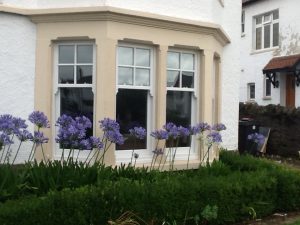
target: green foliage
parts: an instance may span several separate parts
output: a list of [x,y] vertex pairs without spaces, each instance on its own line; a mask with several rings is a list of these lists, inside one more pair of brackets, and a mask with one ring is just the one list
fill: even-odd
[[[0,224],[7,225],[37,225],[41,224],[46,225],[104,225],[109,221],[116,224],[136,223],[145,224],[184,224],[188,225],[207,224],[233,224],[239,221],[268,215],[278,210],[294,210],[300,207],[300,177],[298,172],[288,170],[269,161],[254,158],[250,156],[240,156],[234,153],[222,152],[220,157],[221,161],[213,163],[209,166],[200,168],[196,170],[167,172],[149,171],[145,168],[138,169],[122,166],[117,168],[98,166],[87,167],[80,164],[71,164],[63,166],[56,162],[52,163],[48,166],[41,164],[27,165],[22,168],[1,167],[0,172],[1,195],[2,203],[0,203]],[[7,178],[3,180],[5,173],[9,174]],[[127,214],[131,211],[135,214]],[[120,218],[120,214],[125,216]]]

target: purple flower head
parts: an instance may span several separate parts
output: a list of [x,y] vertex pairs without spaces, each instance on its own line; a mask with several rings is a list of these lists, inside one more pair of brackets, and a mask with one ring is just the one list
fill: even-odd
[[164,153],[163,149],[162,148],[158,148],[154,150],[153,153],[157,155],[163,155]]
[[209,143],[218,143],[222,142],[222,138],[219,132],[214,131],[209,134],[207,136]]
[[70,116],[64,114],[58,118],[56,122],[56,126],[63,127],[67,127],[74,122],[73,118]]
[[92,136],[91,138],[90,136],[90,141],[92,148],[98,148],[96,149],[101,150],[103,148],[103,144],[100,139],[101,138],[99,138]]
[[219,131],[226,130],[226,126],[224,124],[220,123],[213,125],[212,130],[217,131]]
[[92,126],[92,124],[89,118],[88,118],[84,116],[80,116],[82,117],[77,117],[75,118],[76,124],[79,129],[84,129],[91,128]]
[[9,135],[13,133],[14,131],[15,126],[14,125],[13,120],[13,116],[9,114],[2,114],[4,115],[0,115],[0,131],[2,131],[7,134]]
[[19,129],[25,129],[29,126],[26,124],[26,121],[20,118],[13,117],[12,122],[14,125],[15,134],[16,133],[18,133]]
[[155,139],[162,140],[168,139],[168,132],[165,130],[156,130],[152,132],[151,131],[151,136],[155,138]]
[[16,135],[21,142],[27,141],[28,140],[32,140],[33,138],[32,134],[27,130],[25,128],[24,130],[20,130]]
[[135,137],[135,138],[143,140],[144,139],[145,139],[147,132],[146,134],[146,129],[142,127],[134,127],[134,128],[129,130],[131,136]]
[[85,150],[89,150],[92,149],[91,143],[89,139],[83,139],[81,140],[80,140],[78,145],[79,149]]
[[104,118],[103,120],[99,121],[100,125],[100,127],[103,131],[107,131],[112,130],[118,131],[120,130],[120,126],[119,125],[116,121],[109,118]]
[[171,138],[176,139],[180,137],[180,131],[176,125],[172,126],[174,127],[170,127],[170,129],[168,131],[168,137]]
[[166,123],[163,127],[166,131],[169,131],[175,127],[177,126],[173,123],[171,122]]
[[180,125],[177,129],[181,137],[187,137],[191,135],[189,134],[191,134],[189,129],[181,126]]
[[116,144],[120,145],[124,144],[124,139],[122,134],[117,130],[108,130],[104,132],[104,137],[109,141]]
[[211,128],[209,124],[204,122],[200,123],[199,123],[194,126],[193,125],[190,129],[190,131],[192,135],[196,135],[200,133],[202,133],[206,131],[209,131]]
[[36,145],[39,145],[44,143],[48,143],[48,140],[50,140],[46,137],[45,137],[43,132],[38,131],[34,131],[34,134],[32,140]]
[[248,135],[248,140],[252,140],[252,141],[261,145],[264,143],[265,139],[265,137],[261,134],[257,133],[253,133],[253,134]]
[[9,135],[5,134],[7,133],[4,133],[0,134],[0,149],[1,151],[1,147],[6,145],[13,144],[13,142],[10,138]]
[[50,127],[48,118],[47,117],[43,112],[37,111],[35,111],[30,114],[28,120],[29,118],[29,121],[36,125],[39,128],[48,128]]
[[139,158],[139,154],[138,153],[134,153],[134,158],[137,159]]

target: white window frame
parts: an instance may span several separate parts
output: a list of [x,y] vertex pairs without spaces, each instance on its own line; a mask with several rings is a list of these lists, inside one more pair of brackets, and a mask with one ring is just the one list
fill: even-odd
[[[62,149],[60,149],[59,145],[55,140],[58,132],[58,128],[55,124],[57,120],[60,115],[60,88],[91,88],[94,96],[93,103],[93,134],[95,134],[96,126],[95,118],[96,120],[95,112],[96,104],[95,106],[96,93],[95,89],[96,83],[96,46],[94,42],[88,41],[79,41],[75,42],[60,42],[54,44],[54,52],[53,57],[54,55],[53,63],[54,61],[53,69],[54,73],[53,80],[53,96],[52,105],[55,106],[52,110],[53,119],[52,126],[53,127],[52,131],[53,151],[54,159],[60,159],[62,154]],[[89,65],[93,66],[92,73],[92,84],[77,84],[76,75],[77,72],[76,67],[78,65]],[[93,63],[77,63],[77,45],[93,45]],[[74,84],[60,84],[58,76],[59,76],[58,69],[60,65],[65,65],[74,66]],[[67,45],[74,46],[74,63],[63,64],[58,62],[59,54],[59,46],[65,46]],[[80,162],[80,160],[85,160],[88,155],[89,151],[85,151],[81,151],[78,158]],[[64,149],[64,153],[65,157],[67,156],[69,151],[68,149]],[[75,150],[74,154],[76,157],[79,150]]]
[[[256,96],[255,97],[256,93],[255,88],[255,83],[248,83],[247,86],[247,97],[249,101],[254,101]],[[254,86],[254,98],[251,98],[251,86]]]
[[[279,45],[273,46],[273,25],[278,23],[278,27],[279,25],[279,17],[280,19],[279,15],[277,19],[275,19],[273,18],[274,12],[278,11],[278,16],[279,14],[279,9],[277,9],[253,17],[254,30],[253,34],[253,47],[254,51],[258,51],[266,49],[270,49],[278,47]],[[264,26],[267,26],[265,25],[270,25],[270,47],[265,47],[264,44]],[[261,28],[261,47],[262,48],[256,49],[256,32],[257,28]],[[261,17],[261,21],[262,20],[260,24],[256,24],[256,19],[258,18]],[[270,15],[270,19],[268,21],[264,21],[264,17]]]
[[265,75],[264,74],[263,85],[264,89],[263,87],[264,91],[263,89],[264,96],[262,97],[265,99],[271,99],[272,91],[272,84],[270,81],[270,95],[267,95],[266,90],[267,92],[267,80],[269,80],[269,78]]
[[[148,90],[147,105],[147,138],[146,149],[136,149],[135,152],[139,154],[139,159],[138,157],[137,163],[147,163],[151,162],[152,156],[153,155],[152,151],[154,144],[153,139],[150,135],[154,127],[155,121],[155,103],[154,105],[155,99],[154,93],[155,75],[155,48],[151,46],[138,44],[133,43],[119,42],[116,51],[116,98],[119,89],[144,90]],[[150,78],[149,82],[150,82],[149,86],[122,85],[119,85],[118,82],[119,66],[129,67],[133,68],[134,73],[133,84],[135,81],[135,68],[141,68],[150,69]],[[119,65],[118,60],[118,47],[128,47],[134,49],[134,59],[133,66],[127,65]],[[145,49],[150,50],[150,67],[137,66],[135,65],[136,49]],[[131,162],[132,150],[116,150],[115,148],[116,164],[126,163]]]
[[[200,55],[198,52],[190,50],[186,50],[174,48],[169,48],[168,52],[171,52],[180,53],[180,59],[181,59],[181,55],[185,53],[194,55],[194,70],[183,70],[182,67],[181,60],[180,61],[180,65],[179,69],[167,68],[167,69],[166,73],[168,70],[173,71],[179,71],[180,73],[180,85],[181,87],[182,79],[182,73],[183,71],[188,72],[193,72],[194,74],[194,79],[193,88],[172,87],[168,87],[166,82],[166,88],[167,92],[170,91],[177,91],[192,92],[191,113],[191,125],[194,125],[199,122],[197,117],[199,109],[198,88],[198,82],[200,74],[199,75],[200,68],[199,70],[200,64]],[[186,160],[188,156],[189,152],[190,147],[191,148],[190,157],[193,160],[198,159],[199,155],[197,150],[199,145],[197,141],[197,137],[193,136],[192,135],[191,142],[191,146],[189,147],[179,147],[177,148],[176,157],[177,160]],[[172,122],[176,123],[175,121],[170,121],[168,122]]]

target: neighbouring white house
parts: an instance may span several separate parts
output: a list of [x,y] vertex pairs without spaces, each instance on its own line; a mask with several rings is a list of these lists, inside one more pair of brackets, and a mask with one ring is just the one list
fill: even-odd
[[[98,121],[106,117],[117,119],[121,124],[121,130],[125,136],[132,124],[138,124],[147,128],[148,135],[146,141],[139,143],[140,163],[150,164],[155,143],[150,136],[150,131],[161,128],[166,122],[173,122],[179,125],[188,126],[202,121],[212,123],[223,122],[228,128],[223,133],[222,147],[233,150],[238,148],[238,100],[240,69],[240,26],[241,2],[229,0],[0,0],[0,90],[1,100],[0,114],[9,113],[26,119],[33,110],[43,111],[50,118],[51,128],[44,131],[50,140],[45,149],[46,157],[50,159],[60,158],[61,150],[55,142],[56,131],[54,122],[63,113],[74,115],[85,115],[93,121],[93,133],[99,136]],[[112,146],[107,155],[105,162],[112,165],[127,162],[131,159],[132,143],[128,142],[122,147]],[[181,143],[178,149],[178,166],[183,159],[185,165],[189,146],[192,150],[191,159],[195,165],[199,165],[202,150],[197,139]],[[28,145],[28,150],[22,153],[17,162],[27,159],[30,149]],[[40,159],[42,155],[38,153],[35,158]]]
[[240,98],[240,102],[255,102],[260,105],[277,104],[289,107],[300,107],[300,13],[299,15],[300,4],[300,0],[242,0],[241,55]]

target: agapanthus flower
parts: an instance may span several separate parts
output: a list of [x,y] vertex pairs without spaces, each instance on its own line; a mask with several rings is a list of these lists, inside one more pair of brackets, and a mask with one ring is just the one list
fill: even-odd
[[28,140],[32,140],[33,138],[32,134],[27,130],[25,128],[24,130],[20,130],[16,135],[21,142],[27,141]]
[[10,137],[10,136],[5,133],[1,133],[0,136],[0,150],[2,145],[3,146],[8,145],[13,143],[13,142]]
[[171,122],[166,123],[163,127],[166,131],[169,131],[175,127],[177,126],[173,123]]
[[158,148],[153,151],[152,152],[157,155],[163,155],[164,153],[163,149],[162,148]]
[[212,128],[211,127],[208,123],[203,122],[196,124],[197,125],[191,127],[190,130],[190,131],[192,135],[196,135],[200,133],[202,133],[206,131],[208,131]]
[[172,126],[169,127],[168,132],[168,137],[171,138],[176,139],[180,137],[180,132],[177,126],[175,124],[174,126],[170,127]]
[[145,138],[147,133],[145,128],[141,127],[134,127],[134,128],[129,130],[130,134],[131,135],[136,138],[138,139],[142,139],[141,140]]
[[8,135],[13,133],[14,131],[14,129],[13,116],[9,114],[2,114],[4,115],[0,115],[0,131],[2,131],[7,134],[8,134]]
[[27,122],[21,118],[15,117],[13,117],[12,122],[14,125],[14,129],[17,130],[21,129],[25,129],[29,126],[25,123]]
[[180,137],[188,137],[190,134],[190,130],[189,129],[182,126],[179,126],[177,129],[179,133]]
[[155,139],[162,140],[168,139],[168,131],[164,130],[156,130],[152,132],[151,131],[151,136],[155,138]]
[[104,137],[109,141],[116,144],[120,145],[124,144],[124,139],[122,134],[117,130],[108,130],[104,132]]
[[29,118],[29,121],[36,125],[39,128],[48,128],[50,127],[48,118],[47,117],[43,112],[37,111],[35,111],[30,114],[28,120]]
[[214,131],[209,134],[207,136],[209,143],[218,143],[222,142],[222,137],[220,133],[215,131]]
[[92,148],[97,148],[99,150],[103,148],[103,144],[100,139],[101,138],[99,138],[92,136],[90,137],[90,141]]
[[48,140],[50,140],[46,137],[45,137],[43,132],[39,131],[34,131],[34,134],[32,140],[36,145],[39,145],[44,143],[48,143]]
[[253,133],[253,134],[248,135],[248,140],[252,140],[254,142],[262,145],[264,143],[265,139],[265,137],[261,134],[257,133]]
[[72,122],[74,122],[73,118],[72,117],[65,114],[64,114],[58,118],[56,122],[56,126],[64,127],[68,127]]
[[80,140],[80,141],[78,145],[80,145],[78,147],[79,149],[88,150],[92,149],[91,143],[89,139],[84,139]]
[[219,131],[226,130],[226,126],[224,124],[220,123],[219,123],[217,124],[216,124],[212,126],[212,130]]
[[90,119],[84,116],[80,116],[82,117],[76,117],[75,120],[76,124],[79,129],[85,129],[90,128],[92,127],[92,123],[91,123]]
[[120,130],[120,126],[119,125],[116,121],[109,118],[104,118],[103,120],[99,121],[100,125],[100,128],[104,131],[115,130],[119,131]]

